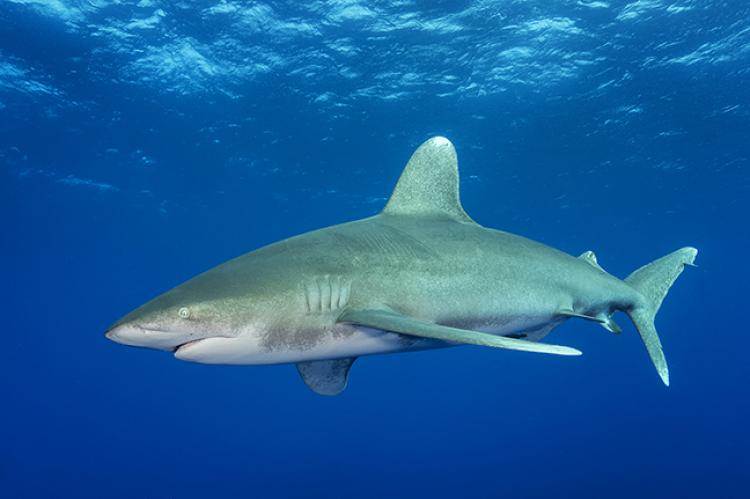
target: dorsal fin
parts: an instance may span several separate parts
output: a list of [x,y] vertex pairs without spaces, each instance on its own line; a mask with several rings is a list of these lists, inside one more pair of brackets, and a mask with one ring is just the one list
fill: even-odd
[[581,254],[578,258],[585,261],[594,267],[604,272],[604,270],[598,263],[596,255],[593,251],[589,250]]
[[474,223],[461,206],[459,195],[459,178],[456,151],[451,142],[446,138],[438,136],[432,138],[425,142],[414,152],[402,173],[396,186],[383,212],[387,215],[411,215],[429,217],[448,217],[460,222]]

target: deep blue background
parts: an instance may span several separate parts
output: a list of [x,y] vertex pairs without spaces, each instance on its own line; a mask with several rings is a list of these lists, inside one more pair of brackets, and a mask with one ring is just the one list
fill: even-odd
[[[750,13],[745,2],[444,2],[268,4],[151,2],[128,6],[107,2],[13,1],[0,5],[0,178],[2,345],[0,349],[0,496],[9,497],[747,497],[750,483],[747,300],[750,190]],[[181,363],[165,353],[127,348],[104,340],[107,325],[151,297],[220,262],[289,235],[373,214],[381,208],[412,150],[433,134],[447,135],[458,147],[465,209],[482,224],[525,235],[574,254],[593,249],[603,267],[618,277],[685,244],[699,247],[698,269],[688,269],[673,287],[657,319],[672,375],[672,387],[662,387],[630,323],[618,338],[589,323],[569,321],[549,339],[584,350],[580,358],[561,358],[470,347],[359,359],[343,396],[326,399],[306,390],[292,366],[226,367]]]

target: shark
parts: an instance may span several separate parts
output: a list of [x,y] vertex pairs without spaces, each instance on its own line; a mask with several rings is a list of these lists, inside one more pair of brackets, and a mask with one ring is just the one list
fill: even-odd
[[132,311],[108,328],[106,338],[121,344],[171,352],[176,359],[206,364],[242,365],[295,364],[304,384],[320,395],[337,395],[346,388],[350,370],[357,357],[466,345],[566,356],[581,355],[575,348],[541,342],[556,327],[570,319],[589,321],[617,334],[622,330],[612,317],[620,311],[630,317],[662,382],[669,385],[669,371],[654,320],[666,294],[685,266],[694,265],[697,249],[685,247],[643,266],[622,280],[604,271],[591,250],[576,257],[521,236],[481,226],[465,212],[460,202],[458,164],[455,146],[446,138],[437,136],[425,141],[411,156],[383,210],[374,216],[317,230],[276,242],[228,261],[181,284]]

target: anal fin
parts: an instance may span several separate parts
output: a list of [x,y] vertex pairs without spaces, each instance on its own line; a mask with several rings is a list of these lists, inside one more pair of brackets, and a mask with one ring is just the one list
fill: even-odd
[[606,317],[604,321],[604,322],[601,323],[604,328],[611,332],[616,334],[620,334],[622,331],[621,327],[610,317]]
[[595,322],[602,323],[606,322],[606,320],[599,317],[582,314],[577,313],[571,310],[560,310],[556,314],[564,317],[579,318]]
[[607,330],[616,334],[621,333],[622,329],[611,317],[606,315],[596,316],[591,316],[577,313],[571,310],[560,310],[557,314],[563,317],[572,318],[579,318],[597,323]]
[[302,379],[311,390],[321,395],[331,396],[340,394],[347,386],[349,372],[352,365],[357,357],[339,359],[302,362],[295,364]]

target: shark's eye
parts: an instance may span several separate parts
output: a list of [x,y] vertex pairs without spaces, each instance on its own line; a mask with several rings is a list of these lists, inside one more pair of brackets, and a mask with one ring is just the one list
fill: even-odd
[[188,319],[190,316],[190,312],[189,308],[185,307],[181,307],[178,311],[178,316],[183,319]]

